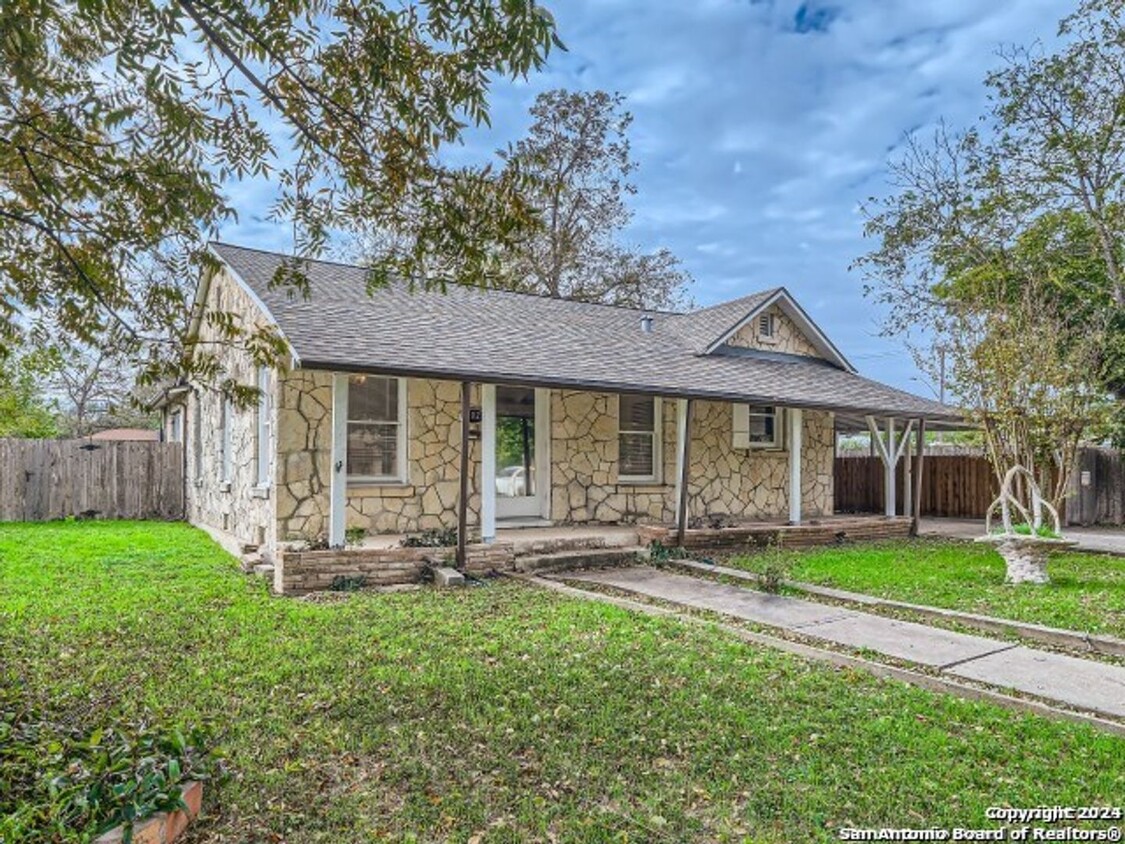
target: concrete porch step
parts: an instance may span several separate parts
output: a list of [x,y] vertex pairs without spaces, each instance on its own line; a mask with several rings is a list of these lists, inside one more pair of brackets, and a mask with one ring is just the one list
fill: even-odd
[[624,547],[606,547],[569,550],[551,553],[522,556],[515,558],[515,570],[526,573],[544,573],[578,569],[632,564],[637,561],[638,555],[645,556],[648,552],[640,546],[628,546]]
[[272,578],[275,568],[273,564],[267,563],[259,563],[254,565],[252,570],[255,575],[263,577]]

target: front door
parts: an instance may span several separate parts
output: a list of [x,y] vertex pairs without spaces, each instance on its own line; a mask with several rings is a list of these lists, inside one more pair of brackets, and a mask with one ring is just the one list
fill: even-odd
[[549,426],[546,422],[546,400],[532,388],[496,386],[496,445],[495,452],[496,514],[498,519],[516,519],[539,518],[543,515],[546,490],[549,486],[545,440],[549,433]]

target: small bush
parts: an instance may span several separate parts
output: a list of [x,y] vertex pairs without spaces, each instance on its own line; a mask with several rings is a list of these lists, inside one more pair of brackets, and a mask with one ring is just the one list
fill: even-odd
[[353,547],[361,545],[367,534],[367,530],[362,527],[353,527],[345,529],[345,545]]
[[329,591],[342,592],[354,592],[363,589],[367,583],[367,577],[364,575],[351,576],[337,575],[333,579],[329,587]]
[[649,561],[653,564],[658,566],[674,560],[685,559],[689,558],[690,556],[686,549],[678,546],[666,546],[659,540],[652,540],[649,545]]
[[453,528],[445,528],[443,529],[430,529],[417,534],[410,534],[400,541],[400,547],[449,547],[457,544],[457,531]]
[[164,811],[185,808],[179,789],[190,781],[212,779],[219,769],[207,734],[196,727],[185,731],[157,727],[148,722],[117,722],[88,731],[37,713],[20,700],[15,687],[0,685],[0,841],[19,841],[31,844],[86,841],[120,824],[126,823],[125,841],[132,841],[132,824]]

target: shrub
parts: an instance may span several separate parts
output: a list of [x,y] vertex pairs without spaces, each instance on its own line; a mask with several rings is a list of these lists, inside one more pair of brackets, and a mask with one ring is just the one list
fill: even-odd
[[430,529],[417,534],[409,534],[400,541],[401,547],[449,547],[457,544],[457,531],[453,527],[443,529]]
[[219,770],[207,733],[198,728],[184,730],[160,728],[147,721],[119,721],[88,730],[39,714],[22,701],[16,687],[0,682],[0,841],[19,841],[31,844],[86,841],[120,824],[126,823],[125,841],[132,841],[131,824],[161,812],[184,808],[180,788],[190,781],[212,779]]

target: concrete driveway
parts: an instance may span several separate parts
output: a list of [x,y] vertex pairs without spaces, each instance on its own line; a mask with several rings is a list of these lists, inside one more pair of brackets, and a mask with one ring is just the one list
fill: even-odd
[[[1079,550],[1119,555],[1125,556],[1125,528],[1072,526],[1064,528],[1064,536],[1077,540]],[[984,520],[941,518],[923,518],[920,525],[920,534],[925,535],[938,536],[971,540],[984,535]]]

